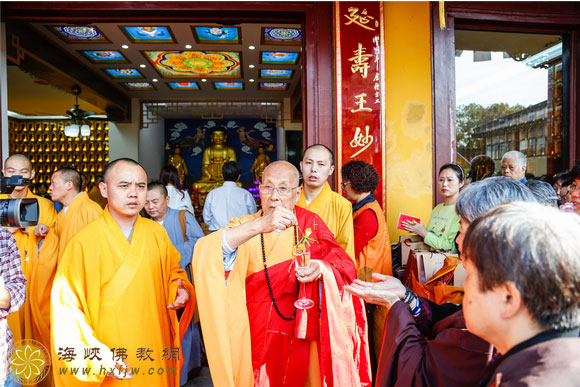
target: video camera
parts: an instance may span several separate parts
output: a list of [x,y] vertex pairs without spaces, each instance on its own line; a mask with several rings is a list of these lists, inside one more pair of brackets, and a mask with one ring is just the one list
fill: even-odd
[[[39,212],[37,199],[33,198],[20,198],[16,199],[0,199],[0,226],[24,228],[34,226],[38,223]],[[16,186],[29,185],[32,180],[26,179],[19,175],[15,175],[10,177],[5,177],[0,171],[0,194],[11,194]]]

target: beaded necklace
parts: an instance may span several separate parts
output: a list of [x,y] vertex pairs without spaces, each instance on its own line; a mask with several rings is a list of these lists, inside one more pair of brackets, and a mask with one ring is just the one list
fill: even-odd
[[[261,240],[261,246],[265,275],[271,300],[273,304],[275,310],[279,317],[287,321],[291,321],[296,316],[297,310],[295,306],[294,311],[291,317],[287,317],[282,314],[279,310],[275,301],[272,290],[267,269],[266,258],[263,233],[260,234]],[[296,226],[294,226],[294,234],[295,244],[298,243]],[[296,285],[297,285],[296,297],[298,300],[299,290],[299,280]]]

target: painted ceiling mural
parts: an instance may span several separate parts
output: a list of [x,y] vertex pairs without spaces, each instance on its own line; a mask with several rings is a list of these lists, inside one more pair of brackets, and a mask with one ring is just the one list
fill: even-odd
[[188,91],[205,91],[204,97],[213,98],[218,96],[228,98],[223,92],[241,90],[246,91],[235,98],[255,98],[261,96],[268,99],[287,97],[300,85],[302,29],[295,26],[281,26],[244,23],[232,26],[228,25],[176,23],[166,24],[136,24],[92,23],[85,25],[37,23],[36,27],[72,53],[84,57],[84,63],[127,91],[140,92],[142,96],[153,97],[173,90]]
[[261,63],[272,64],[286,64],[293,65],[297,63],[299,57],[299,53],[291,52],[262,52],[261,59]]
[[142,74],[137,70],[136,69],[126,68],[109,68],[102,70],[106,73],[113,78],[143,78]]
[[119,51],[109,50],[86,50],[81,52],[92,62],[95,63],[127,63],[127,61],[123,55]]
[[263,30],[263,44],[272,45],[278,45],[282,44],[287,45],[301,45],[301,30],[293,28],[278,28],[265,27]]
[[124,26],[120,28],[130,40],[134,43],[174,43],[175,41],[168,26]]
[[240,52],[189,51],[145,51],[144,53],[147,58],[161,75],[166,78],[202,77],[225,78],[241,78]]
[[109,41],[96,27],[86,26],[73,26],[63,25],[61,26],[48,26],[48,28],[67,43],[109,43]]
[[196,41],[203,44],[215,43],[230,44],[236,44],[240,43],[240,31],[238,27],[219,27],[203,26],[201,27],[192,27]]
[[172,82],[168,83],[168,85],[171,89],[176,90],[199,90],[199,86],[197,82]]

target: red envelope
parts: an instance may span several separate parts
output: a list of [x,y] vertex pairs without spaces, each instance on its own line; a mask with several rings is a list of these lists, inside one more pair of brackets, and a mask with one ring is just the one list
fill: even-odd
[[398,229],[405,230],[402,225],[402,222],[407,221],[409,221],[417,223],[421,222],[421,219],[416,217],[411,216],[406,214],[400,213],[399,216],[397,226]]

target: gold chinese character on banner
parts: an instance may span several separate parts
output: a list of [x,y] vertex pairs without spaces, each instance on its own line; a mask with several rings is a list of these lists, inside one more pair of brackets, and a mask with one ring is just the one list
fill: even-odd
[[355,148],[362,147],[349,158],[354,158],[365,150],[373,143],[374,137],[371,135],[369,135],[369,127],[367,124],[365,127],[366,134],[365,132],[364,136],[361,132],[361,128],[357,127],[353,138],[349,144],[351,148]]
[[353,55],[355,55],[347,60],[354,62],[351,66],[352,73],[360,72],[362,77],[366,79],[369,67],[369,61],[372,56],[371,54],[365,54],[366,50],[362,45],[362,43],[358,43],[358,49],[354,50]]
[[363,111],[371,112],[372,110],[373,109],[363,106],[368,102],[364,99],[367,95],[366,93],[362,93],[354,96],[356,100],[355,103],[358,107],[357,109],[350,109],[351,113],[355,113]]
[[359,26],[368,30],[373,31],[376,29],[371,27],[367,25],[371,20],[374,20],[374,17],[367,15],[367,10],[363,8],[362,13],[358,14],[360,8],[353,7],[348,8],[349,15],[344,15],[349,21],[343,24],[348,25],[354,23]]

